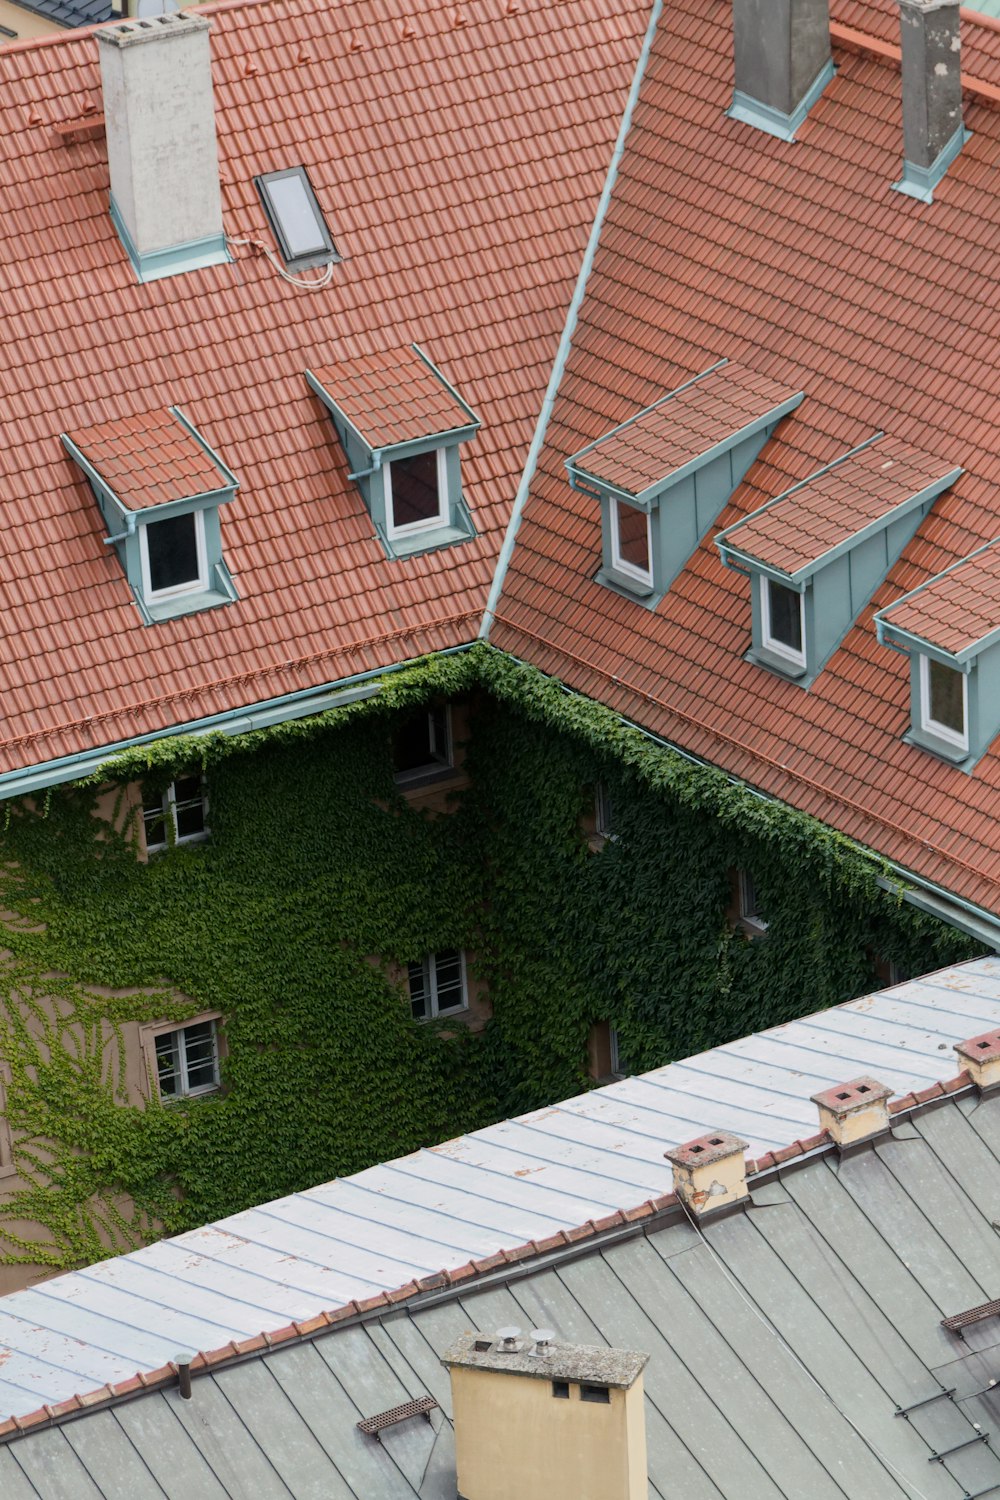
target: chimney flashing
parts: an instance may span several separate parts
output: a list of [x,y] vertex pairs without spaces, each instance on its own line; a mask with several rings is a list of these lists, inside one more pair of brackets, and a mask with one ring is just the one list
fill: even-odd
[[727,112],[729,118],[752,126],[783,141],[792,142],[813,107],[834,75],[835,69],[832,59],[825,64],[797,106],[789,112],[770,106],[742,91],[734,89],[732,104]]
[[727,114],[731,117],[785,141],[791,141],[834,73],[830,42],[829,0],[733,0],[733,27],[735,74],[733,102]]

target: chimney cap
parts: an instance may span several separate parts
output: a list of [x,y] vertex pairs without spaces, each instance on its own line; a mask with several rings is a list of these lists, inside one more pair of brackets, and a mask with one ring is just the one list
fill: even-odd
[[861,1109],[876,1106],[892,1096],[893,1089],[868,1076],[864,1076],[850,1082],[835,1086],[811,1096],[811,1102],[840,1118]]
[[507,1374],[515,1374],[548,1380],[552,1379],[624,1389],[630,1389],[650,1358],[647,1353],[602,1347],[580,1346],[555,1341],[536,1354],[533,1346],[513,1353],[502,1351],[495,1342],[488,1350],[476,1349],[477,1340],[482,1343],[482,1334],[466,1333],[458,1337],[441,1356],[441,1362],[446,1368],[462,1367]]
[[184,12],[164,14],[147,18],[125,21],[98,29],[95,34],[99,43],[119,50],[154,41],[161,41],[168,37],[176,37],[210,29],[211,23],[207,18]]
[[666,1151],[663,1156],[674,1165],[688,1169],[708,1166],[749,1149],[749,1143],[734,1135],[721,1131],[715,1131]]
[[953,1045],[954,1049],[960,1057],[974,1063],[984,1063],[1000,1058],[1000,1029],[996,1029]]

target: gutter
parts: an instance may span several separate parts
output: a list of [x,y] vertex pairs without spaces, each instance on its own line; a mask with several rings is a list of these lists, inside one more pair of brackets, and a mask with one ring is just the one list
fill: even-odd
[[663,8],[663,0],[654,0],[653,6],[609,166],[562,333],[495,570],[479,634],[480,640],[487,640],[503,588],[514,547],[549,422],[564,374],[590,274],[596,255],[648,61]]

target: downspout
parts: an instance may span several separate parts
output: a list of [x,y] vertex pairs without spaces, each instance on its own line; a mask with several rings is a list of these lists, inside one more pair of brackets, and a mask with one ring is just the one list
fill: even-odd
[[622,118],[615,145],[562,333],[495,570],[479,634],[480,639],[487,641],[502,591],[523,514],[552,412],[565,370],[578,318],[623,154],[650,54],[663,8],[663,0],[655,0]]

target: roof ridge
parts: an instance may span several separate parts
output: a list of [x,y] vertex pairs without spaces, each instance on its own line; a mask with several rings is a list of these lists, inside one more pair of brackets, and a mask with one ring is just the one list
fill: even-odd
[[[898,43],[890,42],[832,19],[830,25],[830,42],[852,51],[895,66],[901,65],[901,48]],[[963,70],[961,74],[961,87],[963,92],[983,103],[1000,105],[1000,86],[975,77]],[[963,7],[960,12],[964,21],[985,21],[992,18],[981,17]],[[1000,31],[1000,21],[995,21],[987,29]]]

